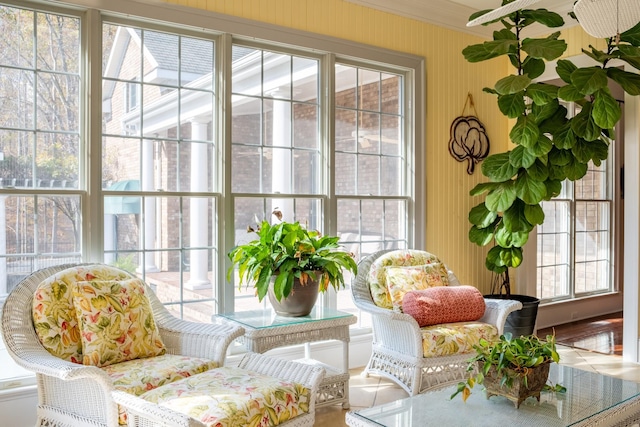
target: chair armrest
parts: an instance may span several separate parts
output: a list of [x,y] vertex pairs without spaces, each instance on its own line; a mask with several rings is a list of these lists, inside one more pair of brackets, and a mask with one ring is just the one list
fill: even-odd
[[495,299],[485,298],[486,309],[484,315],[479,321],[492,324],[498,328],[499,335],[502,335],[504,331],[504,326],[509,313],[522,309],[522,303],[516,300],[500,299]]
[[128,416],[129,425],[135,426],[142,425],[151,425],[159,427],[206,427],[205,424],[186,415],[144,400],[144,399],[122,391],[114,390],[111,395],[113,399],[117,404],[126,409]]
[[237,338],[244,334],[244,328],[238,325],[223,323],[215,324],[191,322],[176,318],[168,313],[154,313],[162,338],[168,353],[204,358],[215,361],[221,366],[223,365],[229,345]]

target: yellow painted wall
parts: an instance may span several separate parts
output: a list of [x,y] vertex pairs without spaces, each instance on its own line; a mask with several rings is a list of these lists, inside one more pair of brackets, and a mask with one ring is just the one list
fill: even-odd
[[490,276],[484,267],[485,248],[480,248],[468,241],[468,210],[480,202],[480,198],[472,199],[467,192],[483,179],[479,169],[472,177],[466,173],[466,163],[459,163],[449,154],[448,145],[451,122],[460,115],[468,92],[472,93],[478,115],[488,132],[493,152],[505,150],[507,142],[507,121],[498,111],[494,97],[481,91],[483,87],[494,85],[495,81],[510,71],[507,60],[497,59],[477,64],[468,64],[460,53],[467,45],[482,42],[480,38],[339,0],[166,0],[167,2],[330,36],[426,57],[426,141],[419,142],[426,144],[427,204],[426,249],[438,255],[459,277],[462,282],[476,285],[483,291],[488,291]]

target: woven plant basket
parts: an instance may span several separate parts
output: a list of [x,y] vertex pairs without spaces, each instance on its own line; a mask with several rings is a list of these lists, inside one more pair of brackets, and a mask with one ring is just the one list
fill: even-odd
[[[520,404],[529,397],[534,397],[540,402],[540,393],[547,382],[549,374],[549,370],[551,362],[549,361],[528,370],[526,374],[526,384],[524,379],[525,375],[517,373],[511,370],[507,370],[509,375],[513,378],[513,385],[509,387],[505,385],[500,386],[503,375],[498,373],[493,365],[484,377],[483,384],[485,386],[487,399],[494,395],[503,396],[513,402],[518,409]],[[481,372],[483,368],[483,363],[478,361],[478,368]]]

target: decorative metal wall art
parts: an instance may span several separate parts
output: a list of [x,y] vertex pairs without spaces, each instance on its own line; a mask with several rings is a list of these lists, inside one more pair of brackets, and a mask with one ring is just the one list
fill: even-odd
[[[457,117],[451,124],[450,131],[449,152],[457,161],[461,162],[467,159],[467,173],[470,175],[474,173],[475,165],[487,157],[490,147],[490,142],[483,125],[477,117],[473,100],[472,95],[469,93],[465,102],[461,116]],[[473,110],[475,115],[464,115],[468,103]]]

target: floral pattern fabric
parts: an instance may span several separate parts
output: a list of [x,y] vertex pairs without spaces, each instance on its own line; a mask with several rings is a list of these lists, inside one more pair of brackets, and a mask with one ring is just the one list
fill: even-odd
[[82,347],[76,313],[73,303],[72,294],[72,288],[76,282],[96,279],[103,280],[123,280],[132,277],[121,270],[100,265],[87,265],[74,267],[66,269],[43,281],[37,288],[34,294],[32,312],[35,331],[42,345],[53,355],[65,360],[76,363],[82,363]]
[[443,324],[421,328],[424,357],[450,356],[449,355],[469,353],[474,351],[473,346],[478,344],[481,338],[483,338],[488,341],[494,341],[498,339],[498,332],[496,327],[487,323],[477,322],[463,322],[459,323],[451,323]]
[[448,286],[448,281],[443,274],[444,268],[441,263],[434,263],[425,265],[411,266],[392,266],[386,267],[386,275],[385,279],[387,284],[390,299],[391,299],[393,310],[403,312],[403,299],[405,294],[410,291],[423,290],[433,287]]
[[[116,389],[138,396],[156,388],[218,367],[218,363],[206,359],[166,354],[158,357],[132,360],[106,366],[101,368],[110,378]],[[119,407],[119,425],[127,425],[127,414],[124,408]]]
[[275,426],[309,411],[310,390],[302,385],[286,381],[234,367],[222,367],[157,388],[139,396],[144,399],[187,415],[203,423],[208,427]]
[[386,273],[387,267],[394,266],[412,266],[425,265],[439,263],[442,267],[442,273],[443,283],[448,284],[448,275],[445,267],[436,256],[425,251],[413,250],[396,250],[384,254],[375,260],[372,264],[367,278],[374,303],[381,308],[393,309],[393,305],[386,281]]
[[161,355],[166,351],[153,317],[153,313],[150,302],[146,294],[146,286],[142,280],[135,278],[129,280],[121,281],[107,280],[80,281],[72,288],[74,304],[80,326],[83,357],[83,364],[101,367],[130,360]]

